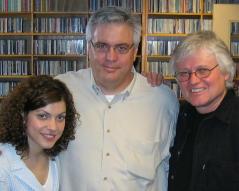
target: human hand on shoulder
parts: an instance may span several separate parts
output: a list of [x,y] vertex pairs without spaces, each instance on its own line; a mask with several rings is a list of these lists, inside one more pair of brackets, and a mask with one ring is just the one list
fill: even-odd
[[148,82],[152,87],[159,86],[163,83],[163,79],[164,79],[162,74],[154,72],[142,72],[142,75],[146,77]]

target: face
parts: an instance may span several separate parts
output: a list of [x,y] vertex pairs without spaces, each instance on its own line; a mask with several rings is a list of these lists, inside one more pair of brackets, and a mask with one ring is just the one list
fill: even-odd
[[[214,111],[218,107],[225,95],[226,91],[225,81],[229,78],[228,75],[221,72],[219,66],[218,66],[213,69],[208,77],[204,78],[199,78],[193,73],[188,81],[182,82],[178,82],[179,84],[184,98],[194,106],[195,106],[199,113],[208,113]],[[214,55],[206,50],[201,50],[195,54],[184,59],[179,63],[177,63],[176,68],[177,72],[182,72],[186,71],[193,72],[201,68],[206,68],[210,69],[218,64]]]
[[35,152],[40,151],[43,149],[49,149],[53,147],[56,142],[61,136],[63,132],[65,126],[66,106],[64,101],[59,101],[61,102],[57,102],[46,105],[46,106],[29,112],[26,118],[26,130],[28,138],[28,142],[30,150],[30,152]]
[[92,39],[92,43],[102,43],[106,44],[110,46],[109,50],[105,52],[96,52],[92,44],[89,45],[89,58],[94,77],[96,82],[102,89],[104,93],[116,93],[122,91],[131,81],[133,77],[131,70],[136,56],[137,50],[134,46],[127,53],[123,54],[119,53],[113,48],[120,45],[125,45],[129,46],[133,45],[133,31],[128,25],[124,24],[106,24],[97,26],[93,34]]

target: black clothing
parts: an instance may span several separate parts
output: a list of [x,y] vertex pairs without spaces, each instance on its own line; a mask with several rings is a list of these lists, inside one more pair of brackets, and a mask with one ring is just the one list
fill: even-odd
[[239,191],[239,97],[235,96],[233,91],[229,90],[218,108],[214,112],[207,115],[202,115],[198,114],[195,108],[188,103],[183,103],[180,108],[180,112],[178,118],[176,135],[173,148],[171,148],[171,153],[168,183],[168,191]]
[[177,186],[177,190],[183,190],[187,191],[189,187],[192,174],[192,167],[193,155],[194,145],[195,139],[199,125],[206,116],[209,116],[207,115],[202,115],[195,110],[192,112],[194,112],[193,116],[192,121],[193,122],[188,130],[188,137],[183,148],[182,152],[178,153],[178,156],[180,153],[180,160],[177,161],[177,174],[178,182],[180,182],[181,183]]

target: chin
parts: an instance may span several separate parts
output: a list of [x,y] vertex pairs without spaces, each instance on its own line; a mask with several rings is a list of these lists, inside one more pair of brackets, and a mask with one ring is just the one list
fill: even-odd
[[43,145],[44,150],[45,149],[49,149],[53,148],[53,147],[55,143],[53,144],[47,144]]
[[194,98],[196,99],[186,99],[189,103],[195,107],[199,107],[205,105],[206,102],[201,100],[198,100],[198,98]]
[[205,107],[207,104],[207,102],[200,102],[196,101],[198,102],[191,102],[191,106],[192,104],[193,106],[198,108],[203,107]]

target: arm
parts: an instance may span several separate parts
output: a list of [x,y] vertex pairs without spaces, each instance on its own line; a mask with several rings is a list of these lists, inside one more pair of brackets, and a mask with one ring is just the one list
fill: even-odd
[[3,170],[1,168],[0,173],[0,190],[3,191],[10,191],[10,183],[8,182],[7,173]]
[[0,191],[11,191],[12,189],[12,184],[10,176],[10,169],[9,162],[11,162],[7,159],[7,155],[3,145],[7,145],[5,144],[0,143]]
[[160,120],[161,122],[160,126],[163,128],[160,134],[161,139],[160,140],[160,144],[161,158],[162,160],[157,172],[157,180],[158,188],[161,184],[162,191],[167,191],[168,183],[169,164],[170,152],[170,148],[173,144],[176,131],[177,116],[178,116],[179,109],[179,105],[178,101],[176,97],[171,98],[173,99],[168,100],[168,103],[169,107],[166,114],[165,113],[164,117]]
[[165,146],[164,148],[163,155],[163,159],[161,163],[159,169],[158,167],[157,175],[158,179],[157,180],[158,188],[162,183],[162,191],[167,191],[168,189],[168,183],[169,167],[169,163],[170,155],[171,157],[169,150],[170,152],[170,147],[172,146],[175,135],[176,123],[175,124],[176,120],[174,119],[173,119],[169,126],[169,130],[167,135],[164,136],[167,137],[164,141]]

